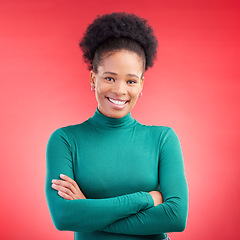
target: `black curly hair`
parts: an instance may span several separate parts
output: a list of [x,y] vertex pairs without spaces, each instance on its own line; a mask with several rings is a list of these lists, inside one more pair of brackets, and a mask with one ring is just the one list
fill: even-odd
[[157,39],[153,33],[153,30],[151,26],[149,26],[146,19],[139,17],[134,14],[130,14],[123,12],[113,12],[115,13],[107,14],[100,16],[98,15],[96,19],[89,25],[80,42],[79,45],[83,52],[83,56],[84,60],[88,65],[88,69],[97,72],[98,66],[102,59],[103,54],[106,53],[124,49],[138,54],[143,60],[144,70],[146,71],[148,68],[153,66],[153,62],[156,57],[158,43]]

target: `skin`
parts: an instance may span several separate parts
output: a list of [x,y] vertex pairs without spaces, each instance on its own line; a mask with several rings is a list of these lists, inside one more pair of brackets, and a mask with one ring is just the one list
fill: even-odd
[[[102,58],[102,62],[98,67],[97,72],[91,71],[90,78],[91,87],[95,90],[95,94],[98,105],[98,109],[104,116],[115,118],[120,118],[126,116],[132,109],[136,103],[143,88],[144,78],[143,73],[143,59],[135,53],[124,50],[120,50],[118,51],[106,54]],[[61,174],[59,175],[62,180],[52,179],[52,188],[56,190],[61,197],[67,200],[86,199],[86,198],[77,184],[74,180],[65,175]],[[163,203],[163,198],[161,193],[157,191],[151,191],[150,193],[154,202],[154,207],[162,203]],[[126,102],[124,105],[119,105],[111,102],[111,99]]]
[[[103,56],[102,64],[98,68],[97,74],[93,70],[90,76],[91,87],[95,89],[95,93],[96,99],[98,103],[98,108],[101,113],[106,116],[114,118],[119,118],[123,117],[129,113],[135,105],[142,90],[144,81],[143,72],[143,63],[141,58],[135,53],[129,52],[130,51],[121,50],[107,55]],[[109,98],[116,100],[127,100],[126,106],[122,110],[112,104],[109,100]]]

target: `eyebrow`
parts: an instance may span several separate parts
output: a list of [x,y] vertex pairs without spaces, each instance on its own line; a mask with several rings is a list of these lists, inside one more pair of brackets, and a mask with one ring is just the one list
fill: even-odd
[[[117,73],[111,72],[104,72],[103,75],[109,74],[114,75],[115,75],[116,77]],[[139,77],[137,75],[133,74],[127,74],[127,76],[135,77],[139,79]]]

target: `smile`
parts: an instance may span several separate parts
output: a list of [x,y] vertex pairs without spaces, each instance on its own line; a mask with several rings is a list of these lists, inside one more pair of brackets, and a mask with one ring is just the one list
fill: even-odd
[[128,102],[129,101],[117,100],[113,99],[108,97],[108,100],[113,103],[117,105],[121,106]]

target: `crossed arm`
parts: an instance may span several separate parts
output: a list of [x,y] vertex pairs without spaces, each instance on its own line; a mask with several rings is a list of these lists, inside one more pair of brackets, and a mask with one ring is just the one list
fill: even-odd
[[[159,168],[160,184],[161,193],[156,191],[148,192],[139,192],[124,195],[113,198],[99,199],[86,199],[81,190],[73,179],[72,163],[69,144],[66,136],[63,132],[59,131],[53,134],[48,144],[47,159],[46,194],[50,211],[54,224],[59,230],[82,231],[102,231],[122,234],[143,235],[149,235],[170,232],[183,231],[186,225],[187,214],[188,210],[188,192],[183,163],[180,145],[177,137],[174,131],[170,130],[167,135],[167,140],[161,148],[161,156]],[[58,179],[61,172],[65,174]],[[60,150],[65,149],[64,153]]]
[[[52,188],[56,190],[61,197],[67,200],[86,199],[86,198],[75,181],[69,177],[63,174],[60,174],[60,178],[62,178],[62,180],[53,179],[52,182]],[[163,203],[163,201],[162,194],[158,191],[152,191],[148,193],[152,196],[154,202],[154,206],[156,206],[162,203]]]

